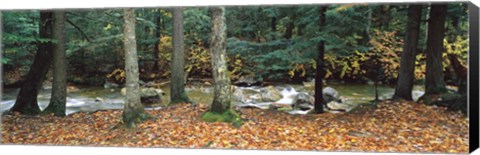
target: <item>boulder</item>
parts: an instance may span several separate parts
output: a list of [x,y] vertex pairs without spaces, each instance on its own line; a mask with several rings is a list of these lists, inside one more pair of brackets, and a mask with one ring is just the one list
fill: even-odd
[[315,100],[313,96],[311,96],[306,93],[298,93],[293,99],[293,103],[292,105],[294,109],[307,110],[312,109],[314,108],[314,104]]
[[270,86],[260,89],[261,102],[272,102],[280,100],[283,97],[281,93],[273,86]]
[[343,101],[340,98],[340,96],[338,92],[334,89],[330,87],[327,87],[322,90],[323,95],[324,103],[328,103],[333,101],[341,103]]
[[113,88],[118,88],[119,86],[119,84],[108,81],[110,80],[105,79],[104,88],[108,89]]
[[[348,105],[342,104],[342,100],[341,100],[338,92],[334,89],[330,87],[327,87],[322,90],[324,102],[323,103],[327,106],[325,107],[334,110],[344,110],[348,108]],[[305,110],[309,110],[314,108],[315,100],[314,96],[306,93],[300,92],[302,93],[299,93],[293,98],[292,103],[292,107],[295,109]]]
[[[162,99],[165,94],[163,90],[154,88],[140,88],[140,95],[142,104],[146,105],[155,104],[160,104],[162,103]],[[126,94],[126,88],[122,88],[121,90],[121,94],[124,95]]]
[[233,96],[232,96],[234,104],[235,103],[243,104],[250,103],[256,104],[258,103],[273,102],[282,99],[283,95],[273,86],[270,86],[258,89],[254,88],[248,88],[234,87],[233,92]]
[[255,80],[253,75],[249,75],[245,76],[241,76],[237,82],[236,80],[233,84],[237,86],[247,87],[254,86],[261,86],[262,84],[262,82],[257,80]]

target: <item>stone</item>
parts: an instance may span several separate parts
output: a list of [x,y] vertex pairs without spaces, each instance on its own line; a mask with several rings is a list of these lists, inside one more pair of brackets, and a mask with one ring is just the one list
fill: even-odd
[[341,103],[343,101],[340,98],[340,96],[338,92],[334,89],[330,87],[327,87],[322,90],[323,95],[324,103],[328,103],[333,101]]
[[[344,110],[348,108],[348,105],[345,104],[341,104],[343,100],[341,100],[338,92],[334,89],[330,87],[327,87],[322,90],[324,102],[323,103],[327,106],[325,107],[334,110]],[[308,93],[300,92],[293,98],[292,103],[292,107],[295,109],[306,110],[310,110],[314,108],[315,100],[314,95],[309,95]]]
[[104,102],[103,98],[97,97],[95,98],[95,102],[98,102],[103,103]]
[[118,88],[119,86],[120,85],[109,81],[105,79],[105,82],[103,86],[105,86],[103,87],[107,89],[114,88]]
[[[162,103],[162,99],[165,94],[165,93],[162,89],[150,88],[140,88],[140,95],[142,104],[148,105],[153,104],[160,104]],[[126,94],[126,88],[122,88],[121,90],[121,94],[124,95]]]
[[242,76],[238,79],[240,80],[235,81],[233,84],[237,86],[247,87],[254,86],[260,86],[262,85],[262,81],[255,80],[253,75],[249,75],[245,76]]
[[282,99],[283,95],[273,86],[270,86],[260,89],[261,102],[272,102],[277,101],[281,99]]
[[306,110],[313,109],[314,107],[314,101],[315,101],[314,97],[309,95],[306,93],[298,93],[293,99],[293,103],[292,105],[294,109]]

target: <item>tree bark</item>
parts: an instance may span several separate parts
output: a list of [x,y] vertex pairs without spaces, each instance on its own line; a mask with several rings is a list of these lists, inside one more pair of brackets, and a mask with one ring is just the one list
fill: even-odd
[[[324,61],[325,45],[325,41],[323,40],[319,42],[317,47],[318,49],[319,54],[317,58],[316,68],[315,79],[315,96],[314,109],[316,113],[323,113],[324,109],[325,103],[323,103],[324,99],[323,98],[323,91],[322,93],[323,87],[323,79],[325,74],[324,69]],[[325,13],[327,9],[327,7],[325,6],[321,6],[319,10],[319,15],[320,15],[318,23],[319,25],[319,31],[322,31],[324,26],[325,26]]]
[[226,28],[224,12],[225,12],[225,7],[213,7],[209,9],[212,21],[212,34],[210,44],[211,59],[213,70],[212,68],[214,83],[214,97],[211,109],[212,112],[222,113],[230,109],[231,95],[231,90],[230,86],[231,82],[230,80],[226,62]]
[[443,41],[445,34],[445,19],[447,11],[447,5],[443,4],[435,4],[431,5],[430,16],[428,28],[428,33],[426,53],[427,58],[426,63],[426,72],[425,93],[426,95],[433,94],[442,93],[446,92],[446,88],[444,80],[443,66],[442,61],[442,54],[444,50],[443,45],[444,47]]
[[[0,38],[4,38],[2,37],[3,29],[2,16],[2,12],[0,10]],[[2,72],[0,72],[0,77],[3,77],[3,63],[0,63],[0,70],[2,70]],[[3,51],[3,47],[2,40],[4,39],[0,39],[0,51]],[[3,94],[3,91],[4,87],[1,88],[3,89],[0,89],[0,94]],[[3,78],[0,78],[0,83],[3,85]],[[2,56],[2,54],[3,52],[0,52],[0,60]],[[1,123],[0,124],[0,129],[1,127]],[[1,140],[1,135],[0,138]],[[0,120],[1,121],[1,118]]]
[[291,39],[293,34],[293,30],[295,27],[294,22],[296,17],[294,16],[296,15],[292,15],[290,20],[286,26],[286,28],[284,36],[285,39]]
[[122,115],[124,124],[128,128],[134,128],[136,123],[139,123],[149,117],[145,112],[142,104],[141,103],[139,85],[139,80],[138,61],[136,45],[135,24],[135,13],[134,9],[130,8],[126,8],[124,11],[124,39],[125,61],[126,83],[125,85],[126,89],[125,101],[124,110]]
[[155,72],[159,71],[159,68],[158,63],[160,55],[159,51],[159,47],[161,38],[161,14],[160,10],[159,10],[156,16],[156,24],[157,28],[155,32],[155,38],[158,39],[155,44],[154,47],[153,51],[154,53],[154,64],[152,68],[152,71]]
[[66,93],[67,89],[66,84],[67,84],[66,79],[66,69],[65,36],[65,24],[66,18],[64,10],[59,10],[54,12],[53,36],[56,42],[53,47],[53,80],[52,93],[49,105],[45,110],[44,113],[49,114],[47,113],[52,113],[56,116],[66,116]]
[[423,6],[421,5],[410,5],[408,9],[408,19],[404,44],[402,55],[400,63],[400,67],[398,75],[397,82],[393,99],[398,99],[413,100],[412,96],[412,92],[414,79],[414,73],[416,50],[417,50],[420,31],[420,26],[421,14]]
[[277,30],[277,26],[276,17],[272,17],[271,22],[271,28],[272,32],[276,32]]
[[183,13],[182,15],[183,8],[179,7],[175,7],[177,8],[173,8],[172,15],[173,13],[173,37],[172,41],[173,47],[172,61],[171,67],[172,65],[171,84],[171,103],[180,103],[191,102],[185,92],[184,86],[185,82],[185,77],[184,79],[185,72],[184,43],[183,38],[184,40],[183,31]]
[[[37,42],[37,52],[33,63],[26,77],[25,83],[23,84],[17,97],[17,99],[14,105],[10,110],[10,112],[18,112],[25,115],[38,115],[41,111],[37,102],[37,96],[40,89],[52,62],[52,57],[53,43],[50,41],[46,42]],[[53,13],[48,11],[40,11],[39,34],[41,39],[51,39],[53,34],[52,35],[53,17]]]

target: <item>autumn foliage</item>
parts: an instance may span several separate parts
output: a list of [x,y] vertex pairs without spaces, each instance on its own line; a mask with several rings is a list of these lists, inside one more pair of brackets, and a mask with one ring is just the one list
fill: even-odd
[[143,147],[206,148],[249,149],[343,151],[408,152],[465,153],[468,151],[468,120],[460,113],[449,111],[441,107],[429,106],[412,102],[392,102],[386,101],[376,106],[363,108],[351,113],[331,113],[307,115],[291,115],[283,112],[257,109],[238,109],[237,111],[243,119],[248,119],[241,127],[235,127],[230,123],[217,122],[213,123],[202,121],[200,117],[209,108],[202,104],[195,106],[188,104],[181,104],[165,107],[159,110],[147,111],[150,115],[157,117],[157,119],[144,122],[135,129],[130,130],[113,128],[119,121],[121,110],[100,111],[92,113],[76,113],[63,118],[48,116],[29,117],[18,115],[10,115],[2,116],[2,143],[7,144],[79,145],[84,146],[120,146]]

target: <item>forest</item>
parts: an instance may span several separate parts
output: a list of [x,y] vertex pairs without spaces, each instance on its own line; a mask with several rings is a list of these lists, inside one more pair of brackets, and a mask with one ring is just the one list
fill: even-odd
[[318,5],[282,5],[136,8],[32,10],[0,11],[2,83],[0,110],[1,116],[1,144],[90,146],[109,146],[185,148],[334,151],[468,153],[469,132],[467,84],[469,43],[469,4],[461,2],[446,3],[384,4],[363,3]]

